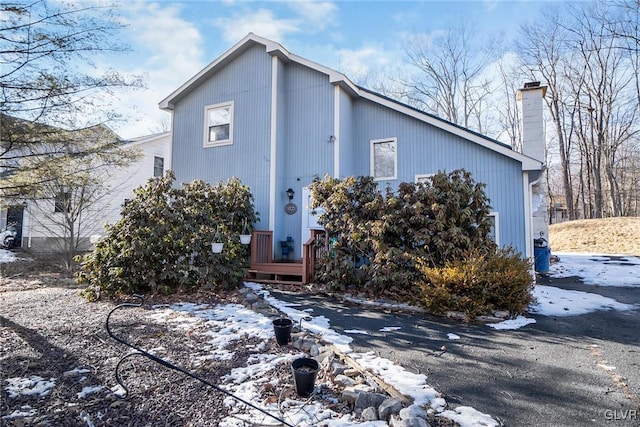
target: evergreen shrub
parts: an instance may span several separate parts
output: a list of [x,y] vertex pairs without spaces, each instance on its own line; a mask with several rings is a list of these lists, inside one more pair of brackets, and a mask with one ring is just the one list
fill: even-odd
[[[198,180],[183,184],[182,188],[174,188],[175,175],[169,170],[164,177],[153,179],[135,191],[135,197],[123,206],[121,220],[107,227],[105,237],[96,244],[95,250],[82,258],[80,269],[76,276],[79,283],[88,285],[83,294],[89,299],[94,300],[103,297],[114,297],[120,294],[142,293],[163,294],[195,291],[201,289],[219,290],[233,288],[242,282],[249,253],[248,246],[240,244],[238,235],[251,230],[258,217],[253,205],[253,197],[248,188],[236,178],[214,185]],[[211,243],[215,240],[223,241],[224,248],[221,254],[214,254],[211,249]]]
[[419,260],[418,267],[424,278],[418,282],[421,292],[421,302],[430,311],[441,314],[450,311],[464,312],[470,319],[496,310],[507,311],[512,315],[523,313],[532,301],[533,280],[531,274],[531,263],[510,247],[489,253],[475,249],[466,253],[463,257],[446,262],[444,266],[432,267]]

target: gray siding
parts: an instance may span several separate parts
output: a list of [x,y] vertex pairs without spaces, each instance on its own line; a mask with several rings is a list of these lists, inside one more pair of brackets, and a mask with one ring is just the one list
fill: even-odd
[[[264,46],[256,46],[249,49],[179,101],[174,109],[173,148],[172,167],[176,173],[178,185],[196,179],[200,179],[214,184],[220,181],[226,182],[229,178],[236,176],[245,184],[249,186],[255,198],[256,210],[262,215],[258,228],[268,228],[268,215],[270,136],[271,58],[265,51]],[[203,148],[204,134],[204,112],[206,106],[234,100],[233,136],[233,145],[208,148]]]
[[295,257],[302,256],[299,252],[301,221],[302,188],[310,183],[315,176],[322,176],[333,171],[333,144],[327,141],[329,136],[333,134],[333,85],[329,83],[327,75],[295,63],[290,63],[286,65],[284,88],[285,104],[282,112],[285,118],[284,129],[285,137],[282,146],[284,158],[283,164],[277,169],[278,181],[282,183],[276,190],[276,212],[284,212],[283,207],[288,201],[284,190],[291,187],[295,192],[294,202],[298,207],[298,212],[294,215],[280,215],[282,221],[281,228],[274,231],[274,238],[279,240],[291,235],[295,241]]
[[356,158],[356,145],[354,140],[353,111],[353,100],[347,93],[341,90],[339,103],[340,115],[340,174],[339,178],[355,175],[354,167]]
[[524,199],[521,164],[500,154],[402,114],[367,101],[359,100],[356,104],[355,112],[357,155],[355,165],[356,175],[370,175],[370,140],[396,137],[398,152],[398,179],[390,181],[379,181],[379,187],[384,188],[388,185],[395,190],[400,182],[413,182],[416,174],[428,174],[440,171],[447,172],[463,168],[472,173],[474,181],[485,183],[487,195],[490,199],[493,210],[499,212],[500,243],[512,245],[524,253],[525,246]]

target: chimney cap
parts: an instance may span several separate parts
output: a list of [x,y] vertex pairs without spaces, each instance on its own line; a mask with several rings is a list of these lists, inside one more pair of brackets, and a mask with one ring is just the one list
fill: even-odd
[[528,82],[524,83],[524,87],[525,89],[534,88],[539,88],[541,83],[539,82],[541,81],[535,81],[531,82]]

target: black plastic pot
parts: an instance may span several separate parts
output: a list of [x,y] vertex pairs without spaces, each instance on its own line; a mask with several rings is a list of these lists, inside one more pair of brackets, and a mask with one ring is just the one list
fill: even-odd
[[290,342],[291,331],[293,323],[291,319],[284,318],[280,318],[273,321],[273,326],[277,343],[281,346],[286,345]]
[[296,392],[301,397],[308,397],[313,392],[316,378],[320,366],[316,360],[309,358],[300,358],[292,361],[292,368]]

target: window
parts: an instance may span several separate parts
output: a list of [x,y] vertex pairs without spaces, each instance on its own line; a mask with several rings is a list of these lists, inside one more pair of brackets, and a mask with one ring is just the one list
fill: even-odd
[[488,216],[488,217],[492,224],[492,226],[490,231],[489,236],[498,246],[500,245],[499,238],[499,213],[497,212],[491,212]]
[[375,180],[390,180],[397,179],[397,138],[390,138],[392,139],[371,140],[371,174]]
[[162,157],[155,156],[154,159],[154,177],[162,177],[164,174],[164,158]]
[[56,195],[54,202],[54,213],[60,213],[64,212],[66,213],[70,212],[71,198],[71,193],[67,192],[61,192]]
[[205,107],[204,147],[210,147],[224,145],[229,145],[233,143],[233,102],[219,104]]
[[429,183],[434,175],[435,174],[416,174],[414,180],[415,183]]

